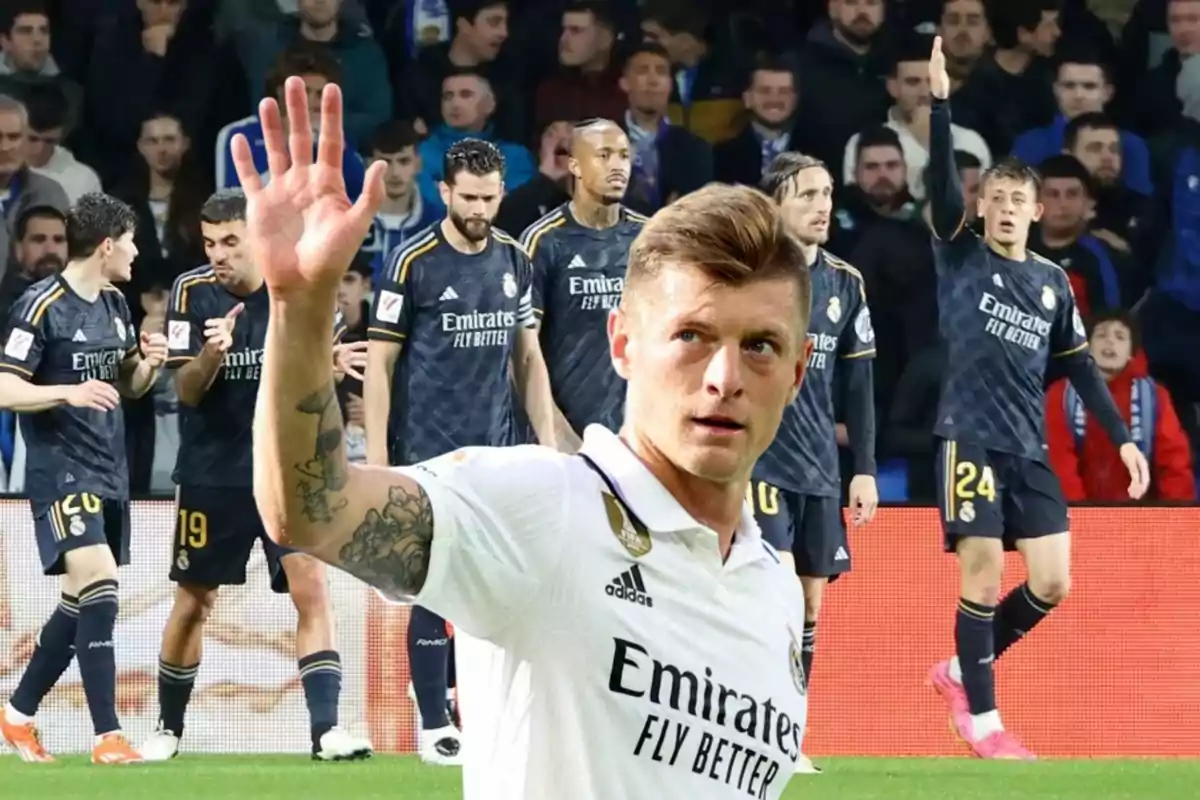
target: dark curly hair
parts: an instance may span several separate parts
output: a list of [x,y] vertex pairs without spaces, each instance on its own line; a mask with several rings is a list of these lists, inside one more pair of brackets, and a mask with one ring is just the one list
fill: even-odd
[[124,235],[135,231],[137,219],[136,214],[130,206],[114,197],[99,192],[85,194],[71,207],[66,216],[68,260],[80,260],[90,257],[106,239],[117,239]]
[[443,159],[443,181],[452,186],[458,173],[465,172],[480,177],[496,172],[503,178],[505,166],[504,157],[494,144],[480,139],[468,138],[456,143],[446,150]]
[[247,202],[244,192],[237,188],[219,190],[208,198],[200,209],[200,222],[214,225],[237,221],[244,221],[246,217]]

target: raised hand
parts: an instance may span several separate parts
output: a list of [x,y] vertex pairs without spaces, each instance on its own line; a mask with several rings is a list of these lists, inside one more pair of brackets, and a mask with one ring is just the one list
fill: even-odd
[[205,347],[215,353],[220,354],[227,352],[232,345],[232,334],[238,317],[245,309],[244,303],[239,303],[222,317],[218,317],[207,319],[204,325]]
[[929,80],[931,96],[944,101],[949,97],[951,87],[950,78],[946,68],[946,62],[942,47],[942,40],[941,36],[935,36],[929,63]]
[[332,294],[366,236],[384,196],[382,162],[373,163],[367,171],[362,194],[353,205],[347,196],[342,170],[344,145],[342,95],[336,84],[327,84],[322,95],[317,155],[315,160],[305,84],[299,77],[289,77],[284,86],[289,128],[286,140],[279,108],[273,98],[264,99],[259,106],[270,179],[265,187],[254,164],[247,139],[239,134],[232,142],[233,161],[247,199],[247,226],[251,257],[259,268],[270,293],[277,299],[318,299],[312,295]]
[[367,363],[367,353],[368,341],[338,344],[333,347],[334,367],[335,377],[347,375],[359,381],[364,380],[363,372]]
[[140,348],[142,359],[152,368],[157,369],[165,363],[168,355],[168,341],[162,333],[153,333],[143,330],[140,334]]
[[120,404],[120,396],[117,389],[108,383],[96,380],[89,380],[80,384],[67,387],[65,394],[65,399],[68,405],[77,408],[84,408],[101,411],[110,411],[116,409]]

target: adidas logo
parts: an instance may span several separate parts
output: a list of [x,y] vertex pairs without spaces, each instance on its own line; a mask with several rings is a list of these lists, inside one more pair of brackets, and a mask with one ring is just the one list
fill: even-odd
[[77,330],[73,337],[72,336],[72,341],[78,343],[84,343],[88,341],[85,335],[82,330]]
[[646,593],[646,589],[641,572],[640,565],[635,564],[605,586],[605,593],[609,596],[647,607],[653,607],[653,599]]
[[568,265],[568,268],[586,268],[587,265],[579,254],[576,254],[572,259]]
[[835,552],[834,561],[844,561],[849,560],[849,555],[845,548],[840,545]]
[[459,299],[459,296],[452,286],[446,288],[439,298],[439,301],[444,302]]

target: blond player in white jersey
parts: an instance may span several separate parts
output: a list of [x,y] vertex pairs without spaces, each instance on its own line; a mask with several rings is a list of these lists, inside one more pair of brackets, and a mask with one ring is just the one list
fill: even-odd
[[[234,159],[249,201],[247,221],[253,255],[268,285],[272,305],[255,420],[255,495],[268,532],[281,543],[300,548],[361,578],[391,597],[411,597],[504,653],[494,690],[500,699],[528,692],[520,711],[493,721],[492,746],[464,754],[468,773],[488,777],[486,797],[501,800],[679,798],[714,800],[780,797],[801,751],[806,709],[800,651],[804,601],[797,583],[762,540],[743,498],[754,461],[769,444],[804,375],[811,287],[799,247],[771,201],[753,189],[714,185],[676,202],[648,221],[631,249],[623,300],[608,322],[613,364],[628,384],[628,414],[620,435],[589,427],[576,457],[539,447],[464,450],[411,467],[388,469],[348,464],[327,332],[337,288],[382,199],[381,163],[370,166],[361,200],[351,206],[341,178],[341,95],[332,84],[323,93],[316,161],[307,125],[284,127],[274,100],[259,106],[272,179],[264,187],[243,138],[234,141]],[[289,120],[308,120],[303,81],[292,78],[285,91]]]

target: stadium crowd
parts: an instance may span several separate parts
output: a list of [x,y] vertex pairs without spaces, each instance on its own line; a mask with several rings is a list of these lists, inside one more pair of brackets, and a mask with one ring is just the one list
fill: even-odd
[[[611,118],[627,129],[636,157],[625,204],[645,215],[713,180],[756,185],[773,156],[790,149],[818,157],[839,177],[828,248],[862,272],[878,342],[875,384],[881,499],[932,501],[935,404],[942,364],[924,181],[929,133],[928,53],[932,33],[943,35],[952,82],[953,142],[966,193],[978,192],[980,171],[1011,153],[1041,167],[1043,214],[1032,247],[1065,268],[1091,330],[1091,348],[1153,469],[1150,500],[1189,501],[1196,497],[1191,451],[1200,440],[1200,248],[1200,0],[1137,0],[1133,5],[1061,0],[828,0],[726,3],[718,0],[112,0],[9,0],[0,23],[0,207],[8,256],[0,289],[0,308],[66,261],[64,211],[74,199],[101,187],[132,205],[139,217],[133,280],[121,287],[139,328],[161,332],[173,279],[206,260],[198,213],[212,190],[237,185],[230,149],[234,133],[245,133],[263,172],[266,156],[253,105],[298,74],[314,99],[326,83],[337,83],[345,93],[348,152],[343,167],[351,197],[361,191],[366,162],[385,159],[387,199],[340,296],[349,341],[363,338],[384,256],[445,213],[437,190],[444,150],[466,136],[494,141],[506,159],[506,193],[496,224],[514,236],[568,198],[567,147],[574,121]],[[1120,501],[1125,475],[1115,450],[1063,380],[1046,394],[1050,458],[1070,500]],[[133,492],[169,492],[179,437],[173,384],[165,374],[153,393],[125,404]],[[22,493],[24,448],[11,412],[0,415],[0,489]],[[360,387],[347,380],[341,395],[347,419],[361,431],[365,421]]]

